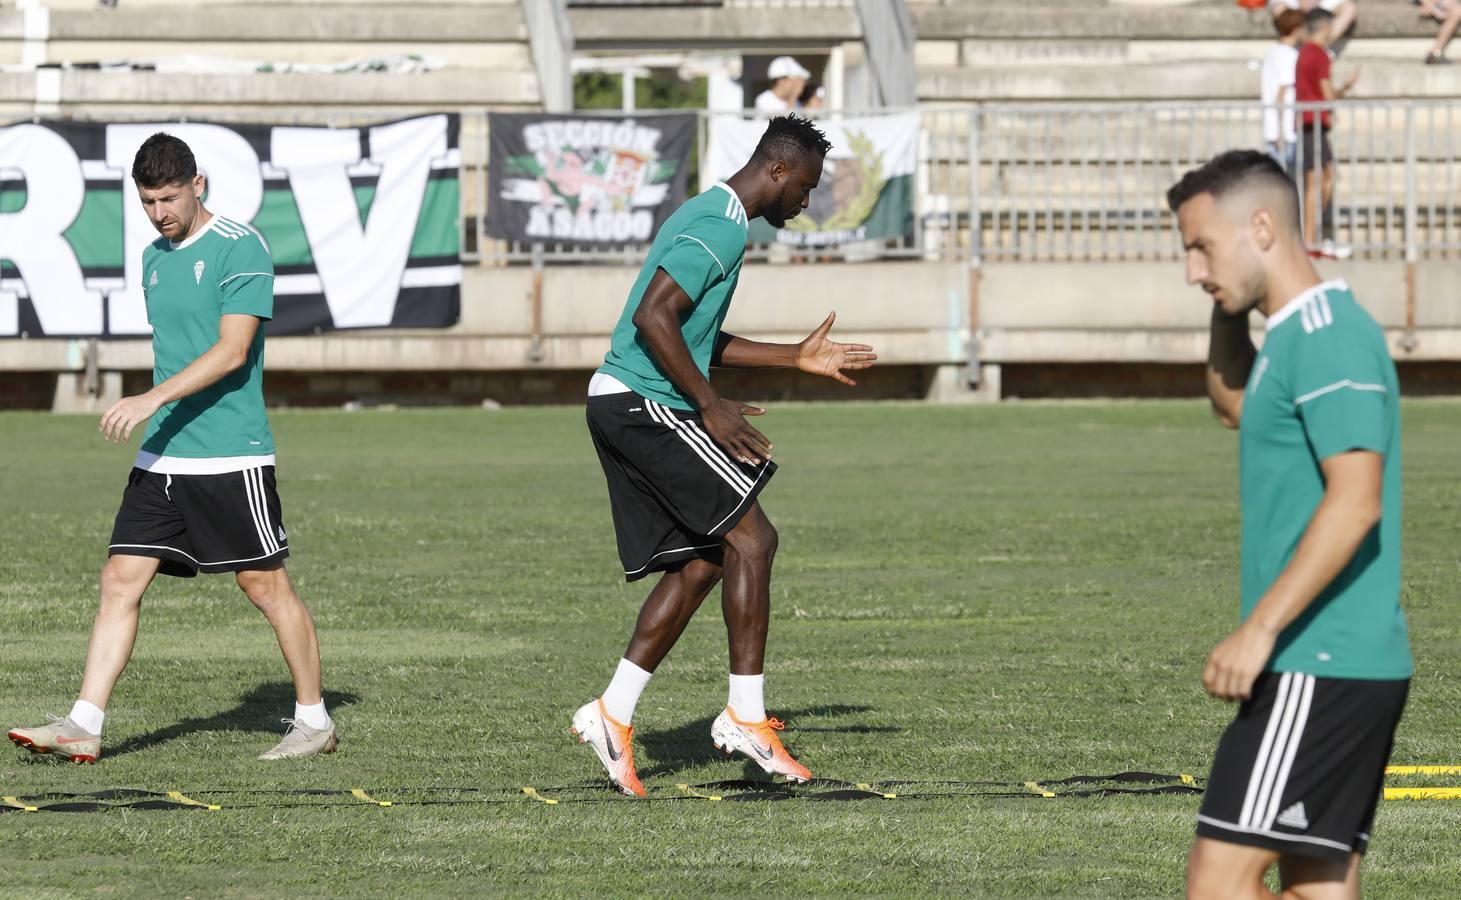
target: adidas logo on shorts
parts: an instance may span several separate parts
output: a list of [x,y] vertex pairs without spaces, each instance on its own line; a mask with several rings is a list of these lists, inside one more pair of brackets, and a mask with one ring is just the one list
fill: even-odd
[[1309,824],[1304,805],[1302,801],[1292,805],[1283,811],[1277,818],[1277,824],[1290,828],[1300,830],[1308,830]]

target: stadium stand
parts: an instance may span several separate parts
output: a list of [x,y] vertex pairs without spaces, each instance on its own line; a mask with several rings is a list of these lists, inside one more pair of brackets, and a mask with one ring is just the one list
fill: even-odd
[[[834,110],[874,107],[899,90],[886,62],[906,48],[914,64],[902,73],[923,112],[916,239],[852,262],[759,253],[747,268],[731,325],[753,337],[788,341],[833,305],[844,335],[876,344],[887,366],[865,381],[872,395],[956,398],[1079,392],[1192,392],[1206,340],[1204,304],[1185,285],[1161,190],[1207,152],[1258,142],[1258,63],[1274,36],[1268,14],[1221,0],[907,0],[915,42],[899,46],[897,18],[881,19],[866,42],[866,17],[903,6],[866,0],[681,0],[677,2],[568,0],[565,17],[577,62],[653,54],[733,58],[791,53],[823,58]],[[112,11],[85,0],[47,0],[0,11],[0,117],[111,116],[348,122],[425,111],[462,110],[464,259],[462,322],[443,332],[374,331],[270,340],[272,394],[293,403],[500,399],[521,402],[569,400],[581,393],[584,372],[597,364],[633,273],[634,249],[593,259],[546,253],[539,273],[525,249],[495,246],[481,232],[485,111],[553,108],[562,89],[545,60],[557,36],[543,34],[546,0],[431,0],[414,4],[331,0],[299,6],[244,6],[217,0],[124,0]],[[1354,36],[1336,66],[1364,69],[1350,109],[1342,115],[1339,226],[1357,257],[1324,265],[1374,301],[1402,359],[1436,370],[1461,359],[1461,214],[1452,181],[1461,68],[1419,64],[1435,30],[1405,0],[1364,0]],[[42,340],[1,344],[5,369],[42,377],[85,368],[71,342]],[[145,341],[110,341],[96,350],[95,368],[143,377],[149,360]],[[791,377],[748,385],[755,396],[803,396],[803,385]],[[785,297],[818,297],[815,311]]]
[[[532,69],[520,5],[506,0],[406,3],[318,1],[299,5],[123,0],[115,10],[78,0],[50,0],[21,9],[0,10],[0,63],[44,66],[32,72],[0,72],[0,114],[189,116],[194,118],[287,116],[368,106],[374,115],[477,106],[532,108],[540,103],[538,81]],[[423,57],[439,69],[398,74],[388,71],[336,74],[252,70],[261,67],[315,66],[321,69],[374,60],[387,62],[410,56]],[[123,71],[129,64],[158,66],[159,71]]]
[[[1258,62],[1275,35],[1267,10],[1245,11],[1228,0],[1194,0],[1184,3],[1144,4],[1104,0],[1037,0],[1029,3],[993,2],[979,4],[914,0],[909,3],[918,34],[918,89],[924,102],[1140,100],[1250,100],[1258,94]],[[1342,63],[1364,67],[1355,98],[1448,98],[1461,96],[1461,70],[1418,66],[1435,32],[1434,24],[1420,19],[1409,0],[1364,0],[1353,39],[1343,48]]]

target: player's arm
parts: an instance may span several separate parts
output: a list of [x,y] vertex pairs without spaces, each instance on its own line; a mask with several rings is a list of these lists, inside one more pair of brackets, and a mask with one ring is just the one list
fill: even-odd
[[700,411],[706,430],[732,458],[748,462],[758,459],[770,460],[771,443],[760,432],[744,420],[745,415],[763,415],[764,410],[720,397],[696,365],[681,331],[681,318],[694,305],[689,296],[664,269],[658,269],[646,289],[632,320],[660,368],[670,380]]
[[726,332],[720,332],[711,365],[730,368],[795,368],[801,371],[832,378],[850,386],[856,382],[842,373],[843,369],[861,370],[870,367],[877,358],[870,345],[841,343],[829,340],[828,335],[835,320],[835,311],[804,340],[796,344],[782,344],[752,341]]
[[1207,389],[1215,417],[1226,427],[1236,429],[1241,421],[1243,399],[1247,383],[1257,352],[1251,340],[1248,315],[1230,316],[1215,304],[1211,321],[1209,351],[1206,372]]
[[1356,450],[1331,456],[1320,463],[1325,482],[1325,493],[1291,560],[1240,627],[1213,650],[1204,669],[1203,684],[1210,695],[1226,700],[1248,700],[1252,685],[1271,655],[1278,637],[1347,566],[1371,530],[1379,523],[1382,514],[1383,456],[1373,451]]
[[199,392],[243,366],[261,320],[253,315],[225,314],[220,317],[220,337],[216,343],[181,371],[143,394],[123,398],[112,405],[101,418],[99,429],[109,440],[120,443],[128,440],[134,428],[154,415],[163,405]]

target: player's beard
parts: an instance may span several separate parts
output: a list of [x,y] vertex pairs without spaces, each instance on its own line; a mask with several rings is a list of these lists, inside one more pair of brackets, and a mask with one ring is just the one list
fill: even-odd
[[799,206],[790,206],[783,195],[779,193],[769,208],[762,212],[762,216],[768,224],[778,229],[783,228],[788,220],[795,217],[800,211]]

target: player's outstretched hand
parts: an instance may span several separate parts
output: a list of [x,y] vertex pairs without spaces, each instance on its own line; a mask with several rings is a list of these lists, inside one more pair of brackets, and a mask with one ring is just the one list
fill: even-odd
[[147,394],[120,399],[103,414],[99,424],[99,430],[109,440],[116,443],[126,442],[136,426],[146,421],[157,412],[160,405]]
[[1208,658],[1202,677],[1204,687],[1210,696],[1229,701],[1242,701],[1250,698],[1253,685],[1273,652],[1277,636],[1250,622],[1245,623],[1217,645]]
[[846,385],[855,385],[856,381],[842,373],[844,369],[857,370],[869,368],[878,357],[870,345],[838,343],[829,339],[828,335],[836,317],[833,311],[816,330],[798,345],[796,367],[801,371],[832,378]]
[[734,459],[746,464],[752,464],[760,460],[770,461],[772,445],[766,437],[746,421],[744,417],[764,415],[764,410],[733,400],[719,399],[701,411],[705,429],[721,448]]

